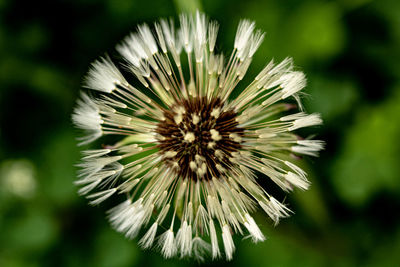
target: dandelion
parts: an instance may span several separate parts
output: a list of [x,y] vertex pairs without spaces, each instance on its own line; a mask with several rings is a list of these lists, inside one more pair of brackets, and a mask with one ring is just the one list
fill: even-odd
[[259,207],[276,223],[291,213],[288,207],[269,194],[259,183],[261,179],[270,179],[286,192],[298,188],[304,190],[310,186],[305,172],[292,162],[302,154],[314,156],[323,148],[323,141],[299,138],[293,131],[322,123],[318,114],[307,114],[302,110],[299,93],[306,85],[305,74],[294,69],[292,60],[288,58],[277,64],[272,61],[246,86],[238,85],[246,73],[254,55],[265,35],[256,29],[254,22],[244,20],[239,23],[232,54],[227,58],[215,52],[218,24],[208,20],[204,14],[198,13],[194,16],[180,15],[180,27],[176,29],[173,21],[161,20],[152,29],[146,24],[139,26],[137,32],[130,35],[116,48],[123,58],[123,63],[117,64],[107,56],[94,62],[85,81],[85,87],[92,89],[91,94],[82,93],[72,117],[76,126],[86,133],[79,141],[82,145],[110,135],[122,138],[98,149],[84,150],[77,183],[80,187],[79,193],[87,196],[91,205],[97,205],[109,198],[118,195],[125,200],[110,210],[107,215],[113,227],[130,239],[140,235],[139,244],[144,248],[158,248],[165,258],[177,256],[202,258],[209,253],[214,259],[225,255],[227,260],[231,260],[235,249],[233,234],[250,236],[254,243],[266,239],[251,214]]

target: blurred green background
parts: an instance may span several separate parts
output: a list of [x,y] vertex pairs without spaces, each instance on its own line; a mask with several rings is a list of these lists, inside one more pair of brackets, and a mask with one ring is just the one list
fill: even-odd
[[[236,27],[240,18],[249,18],[256,21],[258,27],[267,32],[266,38],[256,55],[247,77],[252,78],[272,57],[279,61],[288,56],[294,57],[295,62],[308,76],[306,107],[308,112],[321,112],[325,125],[316,129],[317,137],[328,143],[320,158],[308,158],[301,164],[309,171],[312,188],[306,192],[297,191],[287,196],[287,201],[296,213],[276,227],[261,213],[256,217],[268,239],[263,243],[254,245],[248,240],[236,239],[237,251],[231,266],[399,266],[400,260],[400,80],[400,0],[282,1],[204,0],[200,2],[204,12],[221,23],[217,49],[227,54],[231,51]],[[115,44],[142,22],[151,22],[160,17],[176,17],[180,9],[191,8],[171,0],[83,0],[23,1],[0,0],[0,266],[185,266],[199,264],[186,260],[165,260],[156,252],[140,250],[134,241],[129,241],[109,227],[104,214],[107,206],[89,207],[84,199],[77,195],[73,182],[76,176],[75,164],[80,160],[75,138],[77,134],[71,123],[70,116],[81,85],[82,78],[91,62],[106,51],[112,52]],[[206,264],[215,266],[225,264],[223,260]]]

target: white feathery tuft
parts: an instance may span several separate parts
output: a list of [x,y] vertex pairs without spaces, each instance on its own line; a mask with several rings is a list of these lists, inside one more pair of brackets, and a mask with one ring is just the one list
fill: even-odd
[[239,51],[243,50],[247,45],[250,40],[255,27],[255,23],[248,20],[243,20],[239,22],[239,25],[235,37],[234,48]]
[[121,84],[128,84],[124,77],[117,68],[108,56],[105,57],[92,63],[92,67],[89,71],[85,79],[84,86],[85,87],[107,93],[111,93],[112,91],[116,89],[116,85]]
[[304,179],[300,176],[289,171],[284,177],[287,182],[296,187],[301,189],[302,190],[306,190],[309,188],[310,184],[308,180]]
[[79,138],[80,142],[79,145],[83,145],[91,142],[99,138],[102,134],[101,125],[103,122],[101,115],[99,113],[99,109],[97,104],[85,93],[81,93],[81,98],[77,102],[77,106],[74,110],[72,117],[73,122],[77,127],[82,129],[86,132],[86,136]]
[[144,24],[138,27],[138,31],[143,41],[143,45],[147,48],[148,52],[152,55],[156,54],[158,51],[158,49],[157,44],[151,31],[148,25],[146,24]]
[[282,94],[282,99],[284,99],[294,94],[303,89],[306,85],[306,79],[304,73],[296,71],[297,72],[293,72],[285,74],[281,77],[282,82],[281,84],[282,90],[283,96]]
[[259,201],[259,204],[268,215],[274,220],[276,226],[279,222],[280,218],[287,217],[288,217],[291,212],[291,210],[271,196],[269,200],[266,204],[262,201]]
[[186,221],[183,221],[180,228],[177,233],[176,239],[177,247],[180,253],[181,257],[190,256],[192,251],[192,230],[191,225],[188,225]]
[[261,231],[252,217],[247,213],[245,215],[246,222],[244,224],[245,226],[248,230],[252,238],[252,241],[255,243],[262,241],[261,242],[265,240],[265,238]]
[[204,14],[200,14],[197,10],[196,15],[196,19],[194,25],[193,33],[194,37],[194,49],[196,61],[198,63],[202,62],[204,58],[204,51],[206,43],[207,33],[207,25],[206,18]]
[[210,234],[212,253],[212,258],[215,259],[220,257],[220,252],[218,242],[218,240],[215,227],[214,222],[211,218],[209,221]]
[[193,255],[196,260],[200,261],[204,261],[204,256],[208,254],[210,254],[209,253],[211,249],[211,245],[199,237],[197,235],[194,239],[193,237],[192,245],[193,249]]
[[109,149],[91,149],[89,150],[85,150],[81,152],[84,156],[82,159],[84,160],[87,159],[94,158],[98,157],[103,156],[111,152],[113,150]]
[[192,17],[185,14],[181,14],[180,17],[180,23],[181,27],[179,32],[181,40],[181,41],[186,52],[188,54],[192,53],[193,45],[192,28],[192,23],[193,19]]
[[319,125],[323,124],[322,123],[322,119],[321,119],[319,114],[311,114],[295,120],[293,122],[293,126],[289,127],[288,130],[291,131],[301,128]]
[[251,36],[249,52],[249,57],[251,58],[257,50],[263,41],[264,39],[265,34],[261,31],[259,30],[257,30],[255,34]]
[[222,228],[222,236],[224,247],[226,258],[228,261],[232,260],[232,257],[235,250],[235,246],[233,242],[232,236],[229,229],[228,225],[224,225]]
[[175,256],[177,252],[176,244],[175,241],[174,232],[170,229],[168,230],[160,236],[160,238],[158,242],[160,249],[161,247],[161,252],[165,258],[170,258]]
[[209,51],[212,52],[214,51],[216,41],[219,27],[218,23],[214,21],[213,21],[209,23],[208,36],[209,47]]
[[102,191],[95,193],[92,194],[87,196],[88,199],[94,199],[89,202],[92,205],[97,205],[99,204],[108,198],[116,192],[118,190],[115,188],[111,188],[113,189],[110,189]]
[[151,247],[153,245],[157,230],[158,225],[157,222],[154,222],[153,224],[143,237],[140,239],[139,244],[142,248],[147,249]]
[[140,199],[133,203],[129,200],[117,206],[109,211],[109,219],[112,225],[118,232],[125,233],[126,237],[132,239],[137,235],[145,220],[146,210],[142,203],[143,199]]

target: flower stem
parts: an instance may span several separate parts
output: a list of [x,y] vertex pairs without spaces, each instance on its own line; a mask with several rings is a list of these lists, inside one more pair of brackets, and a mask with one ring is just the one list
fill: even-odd
[[198,9],[198,11],[202,11],[202,9],[201,0],[174,0],[175,6],[178,13],[195,13]]

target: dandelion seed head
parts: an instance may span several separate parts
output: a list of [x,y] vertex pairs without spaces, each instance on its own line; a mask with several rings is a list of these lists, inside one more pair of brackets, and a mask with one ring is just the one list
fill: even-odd
[[[88,197],[90,205],[98,205],[118,194],[127,195],[127,200],[111,209],[107,214],[112,226],[128,238],[140,237],[139,245],[146,249],[156,247],[164,257],[194,257],[202,261],[209,253],[213,259],[223,256],[228,260],[232,259],[235,248],[232,235],[247,235],[254,242],[264,241],[265,237],[251,214],[259,207],[277,224],[281,219],[290,215],[290,209],[268,193],[269,189],[262,186],[259,179],[270,179],[286,192],[297,189],[306,190],[310,185],[306,173],[287,155],[301,155],[316,156],[325,145],[321,140],[301,139],[295,131],[301,128],[319,125],[323,122],[318,114],[306,114],[302,109],[299,93],[306,85],[305,74],[294,69],[291,58],[276,64],[272,61],[247,85],[240,84],[251,64],[252,59],[264,38],[264,33],[257,29],[254,22],[243,20],[239,24],[231,55],[227,57],[216,52],[218,24],[199,12],[195,16],[183,14],[179,19],[179,28],[172,21],[163,19],[152,27],[142,24],[115,48],[124,58],[118,65],[107,56],[94,62],[88,73],[84,86],[97,92],[93,94],[82,93],[72,116],[74,124],[86,134],[79,139],[83,145],[108,135],[120,137],[119,141],[99,149],[84,150],[76,184],[80,186],[79,193]],[[127,71],[135,78],[134,83],[124,76]],[[231,94],[240,85],[243,89]]]

